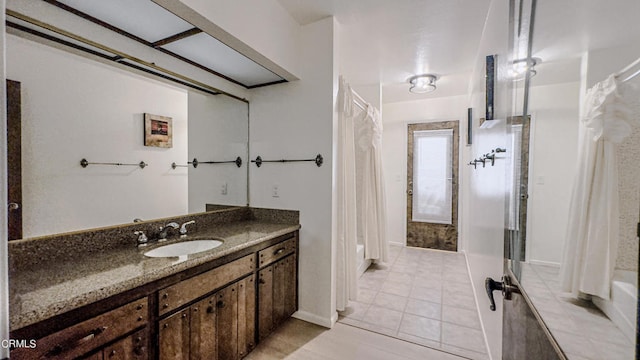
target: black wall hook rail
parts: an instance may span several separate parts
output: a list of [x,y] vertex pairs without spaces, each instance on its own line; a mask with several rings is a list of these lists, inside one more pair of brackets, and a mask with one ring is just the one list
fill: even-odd
[[201,164],[221,164],[234,163],[238,168],[242,166],[242,161],[241,157],[238,156],[235,160],[225,161],[198,161],[197,158],[194,158],[193,161],[188,162],[187,165],[180,165],[175,163],[175,162],[171,164],[172,169],[176,169],[178,167],[187,167],[192,164],[194,168],[196,168]]
[[196,168],[201,164],[218,164],[235,163],[238,168],[242,166],[242,161],[241,157],[238,156],[235,160],[225,161],[198,161],[197,158],[194,158],[193,161],[187,163],[193,165],[194,168]]
[[260,166],[264,163],[271,163],[278,162],[282,163],[295,162],[315,162],[318,167],[320,167],[323,163],[323,158],[321,154],[319,154],[313,159],[298,159],[292,160],[288,159],[276,160],[264,160],[260,157],[262,156],[257,156],[255,160],[251,160],[251,162],[256,164],[257,167],[262,167]]
[[487,162],[490,162],[491,166],[495,166],[495,160],[500,158],[496,158],[496,154],[499,153],[505,153],[507,149],[503,148],[497,148],[492,150],[491,151],[491,152],[483,155],[479,158],[474,159],[474,160],[469,162],[468,165],[474,166],[474,169],[478,169],[477,168],[478,163],[481,163],[483,168],[485,167]]
[[178,168],[179,167],[187,167],[190,165],[180,165],[174,162],[171,164],[171,168],[174,169]]
[[137,164],[127,163],[104,162],[90,162],[84,158],[80,160],[80,165],[84,168],[85,168],[89,165],[100,165],[121,166],[137,166],[143,169],[147,166],[149,165],[143,161],[141,161]]

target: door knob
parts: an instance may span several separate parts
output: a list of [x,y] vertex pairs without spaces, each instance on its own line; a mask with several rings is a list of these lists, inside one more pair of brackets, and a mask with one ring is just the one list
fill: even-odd
[[501,278],[504,281],[498,282],[489,277],[485,278],[485,289],[489,298],[490,302],[490,310],[495,312],[496,308],[495,300],[493,294],[493,290],[500,290],[505,300],[511,300],[512,293],[520,293],[520,292],[517,286],[511,284],[511,279],[507,274]]
[[8,210],[10,211],[14,210],[18,210],[20,208],[20,204],[13,202],[12,202],[8,204]]

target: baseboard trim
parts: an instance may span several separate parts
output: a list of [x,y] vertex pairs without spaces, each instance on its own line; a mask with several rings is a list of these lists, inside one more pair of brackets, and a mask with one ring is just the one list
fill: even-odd
[[338,314],[336,313],[330,318],[323,317],[301,310],[299,310],[293,314],[292,317],[321,326],[328,328],[332,328],[338,318]]

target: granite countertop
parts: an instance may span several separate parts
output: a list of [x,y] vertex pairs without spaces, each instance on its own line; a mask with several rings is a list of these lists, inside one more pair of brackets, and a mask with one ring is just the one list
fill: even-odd
[[[153,244],[139,249],[133,244],[129,247],[122,246],[81,257],[72,257],[64,261],[56,261],[45,266],[34,266],[30,270],[10,271],[10,330],[14,330],[109,297],[202,264],[234,252],[299,229],[300,225],[273,223],[262,220],[247,220],[218,225],[207,230],[200,230],[183,239],[171,240],[158,244]],[[150,258],[143,255],[147,251],[156,247],[176,242],[209,238],[223,238],[225,243],[215,249],[190,255],[183,262],[175,258]]]

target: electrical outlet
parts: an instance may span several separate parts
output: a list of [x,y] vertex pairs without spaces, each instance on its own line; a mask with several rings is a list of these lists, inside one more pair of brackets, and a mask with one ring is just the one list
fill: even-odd
[[277,198],[279,197],[279,186],[277,185],[273,185],[272,190],[272,197]]
[[221,187],[221,194],[223,195],[227,195],[228,193],[228,188],[227,183],[223,183]]

